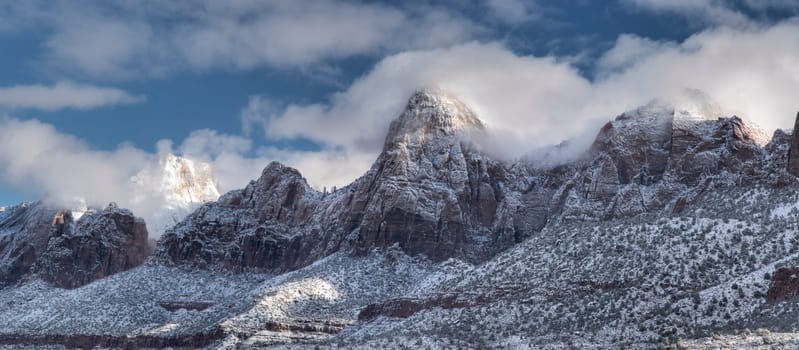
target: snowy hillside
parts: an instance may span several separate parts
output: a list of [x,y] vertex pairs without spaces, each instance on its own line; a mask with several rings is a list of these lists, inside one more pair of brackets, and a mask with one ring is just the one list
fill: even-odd
[[[158,169],[147,170],[134,180],[147,185],[159,183],[167,202],[174,203],[165,213],[207,202],[166,230],[146,263],[68,290],[37,274],[16,280],[0,291],[0,345],[126,348],[203,348],[502,349],[622,348],[645,349],[681,346],[712,348],[712,344],[751,344],[763,342],[790,347],[798,344],[795,321],[799,315],[799,182],[787,169],[799,162],[792,132],[778,130],[771,139],[743,118],[728,115],[697,91],[687,101],[657,102],[623,113],[600,129],[589,150],[576,161],[555,166],[496,160],[480,152],[474,137],[489,128],[456,97],[425,89],[413,95],[402,114],[391,124],[382,152],[368,172],[348,186],[328,194],[312,189],[298,171],[275,162],[268,165],[259,178],[218,198],[208,167],[167,155]],[[31,210],[0,209],[0,248],[38,240],[60,247],[52,234],[51,212],[43,212]],[[37,237],[26,226],[49,232]],[[51,268],[74,265],[60,259]]]

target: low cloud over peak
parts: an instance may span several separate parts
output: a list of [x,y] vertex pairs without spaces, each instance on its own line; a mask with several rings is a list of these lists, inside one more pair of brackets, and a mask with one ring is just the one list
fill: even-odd
[[[493,137],[485,140],[489,153],[509,159],[515,159],[535,149],[570,139],[576,153],[592,141],[598,127],[613,116],[647,103],[654,98],[669,98],[680,95],[687,87],[704,91],[729,112],[752,120],[768,130],[790,126],[796,108],[792,96],[799,88],[799,72],[793,62],[799,62],[799,24],[794,21],[785,21],[772,26],[737,29],[726,27],[699,32],[682,42],[652,40],[632,35],[621,36],[616,43],[599,61],[600,72],[590,81],[568,62],[556,58],[518,55],[503,44],[474,42],[440,49],[409,51],[387,57],[347,88],[333,95],[327,103],[290,105],[280,112],[270,108],[246,110],[247,125],[263,125],[266,137],[273,139],[305,138],[321,144],[324,148],[352,155],[376,155],[391,120],[399,115],[408,97],[419,86],[438,87],[455,95],[471,107],[486,124]],[[256,99],[250,101],[250,106],[269,105]]]

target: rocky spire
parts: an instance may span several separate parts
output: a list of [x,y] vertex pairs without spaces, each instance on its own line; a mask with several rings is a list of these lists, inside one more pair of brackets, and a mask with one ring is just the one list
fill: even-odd
[[787,169],[789,173],[795,176],[799,176],[799,113],[798,111],[796,118],[792,136],[791,144],[789,152],[788,169]]

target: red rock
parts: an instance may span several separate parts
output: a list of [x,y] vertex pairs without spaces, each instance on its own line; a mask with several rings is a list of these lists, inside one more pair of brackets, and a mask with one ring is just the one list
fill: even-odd
[[766,295],[766,301],[769,303],[773,303],[792,298],[799,295],[799,267],[792,268],[781,268],[774,272],[771,281],[770,286]]

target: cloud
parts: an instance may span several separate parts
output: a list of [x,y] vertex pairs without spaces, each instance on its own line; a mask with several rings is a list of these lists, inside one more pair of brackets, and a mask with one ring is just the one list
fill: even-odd
[[768,20],[769,16],[759,16],[771,11],[783,12],[781,15],[796,15],[799,10],[799,3],[792,0],[621,0],[622,3],[631,6],[635,9],[657,13],[673,14],[685,17],[700,25],[739,27],[744,26],[750,26],[762,20]]
[[486,0],[485,4],[492,16],[501,21],[511,24],[518,24],[526,22],[536,18],[534,11],[536,5],[534,1],[526,0]]
[[722,24],[732,26],[746,25],[750,22],[749,18],[739,11],[732,8],[722,1],[718,0],[621,0],[624,2],[638,9],[656,12],[676,14],[684,16],[706,25],[711,25]]
[[632,65],[644,60],[669,48],[673,48],[678,45],[673,42],[656,41],[630,34],[623,34],[617,38],[615,45],[609,50],[604,53],[596,62],[595,75],[602,77],[606,77],[612,74],[622,72]]
[[124,201],[130,197],[131,189],[127,184],[131,175],[140,170],[150,161],[150,156],[144,152],[129,146],[123,146],[113,151],[107,152],[93,150],[82,140],[59,132],[51,125],[34,120],[25,121],[12,118],[2,118],[0,122],[0,171],[3,181],[17,188],[28,189],[43,197],[62,202],[71,202],[82,197],[87,198],[94,205],[104,205],[112,201]]
[[745,6],[750,9],[761,11],[775,10],[788,11],[795,13],[799,10],[799,2],[792,0],[738,0]]
[[[356,56],[381,54],[415,48],[428,48],[461,42],[481,29],[468,19],[430,5],[396,7],[388,4],[355,2],[342,0],[256,1],[223,2],[208,0],[189,2],[86,2],[76,5],[72,2],[36,2],[0,7],[0,18],[22,25],[33,22],[52,29],[44,44],[45,54],[42,62],[61,71],[70,71],[96,78],[130,79],[145,76],[162,76],[185,70],[205,71],[214,69],[241,70],[264,66],[283,68],[305,68],[321,62]],[[8,23],[3,27],[14,27]]]
[[246,138],[240,136],[221,134],[214,130],[208,129],[194,130],[182,143],[179,149],[179,153],[193,159],[209,160],[222,154],[229,153],[233,153],[240,154],[245,153],[252,149],[252,141]]
[[672,96],[685,88],[695,88],[706,92],[731,114],[736,114],[753,120],[768,130],[789,127],[797,107],[792,97],[799,88],[799,70],[793,62],[799,59],[799,21],[789,20],[773,26],[753,29],[716,28],[699,33],[680,43],[663,45],[654,53],[642,55],[640,59],[634,61],[623,71],[609,76],[595,85],[594,102],[611,101],[628,106],[639,102],[642,97]]
[[52,111],[68,108],[84,110],[114,105],[140,103],[146,99],[142,96],[135,96],[121,89],[79,84],[66,81],[61,81],[49,86],[43,85],[21,85],[6,87],[0,87],[0,108],[13,109],[34,109]]
[[[360,78],[346,90],[333,95],[330,104],[290,105],[282,114],[265,116],[266,134],[273,138],[307,138],[328,146],[367,151],[379,149],[390,120],[399,115],[408,97],[419,87],[433,87],[442,89],[466,101],[494,129],[522,138],[533,137],[544,143],[560,142],[552,136],[551,129],[564,127],[558,123],[565,112],[579,107],[591,85],[569,65],[552,59],[529,56],[517,56],[498,43],[471,43],[446,49],[406,52],[383,59],[368,75]],[[527,123],[535,119],[541,122],[536,128],[516,129],[511,126]]]
[[[440,49],[404,52],[387,57],[347,88],[335,94],[325,103],[288,105],[284,110],[249,108],[245,119],[252,125],[263,125],[266,137],[277,139],[305,138],[321,144],[325,153],[337,151],[340,157],[351,157],[352,171],[347,177],[353,179],[365,171],[379,150],[390,121],[399,115],[409,95],[419,87],[437,87],[458,97],[474,109],[489,127],[493,137],[483,141],[492,155],[513,159],[539,148],[572,138],[573,149],[562,156],[567,157],[587,148],[600,125],[620,113],[645,104],[655,98],[673,99],[683,94],[685,88],[696,88],[706,92],[730,113],[751,119],[768,130],[790,126],[795,112],[794,93],[799,90],[799,69],[794,63],[799,61],[799,22],[787,21],[773,26],[735,29],[722,27],[701,32],[682,42],[661,42],[630,35],[620,36],[615,44],[598,62],[602,74],[592,81],[585,78],[568,62],[551,57],[519,56],[500,43],[472,43]],[[316,169],[300,169],[306,175],[314,177]],[[256,96],[249,104],[256,107],[261,104]],[[296,164],[308,164],[296,158]]]

